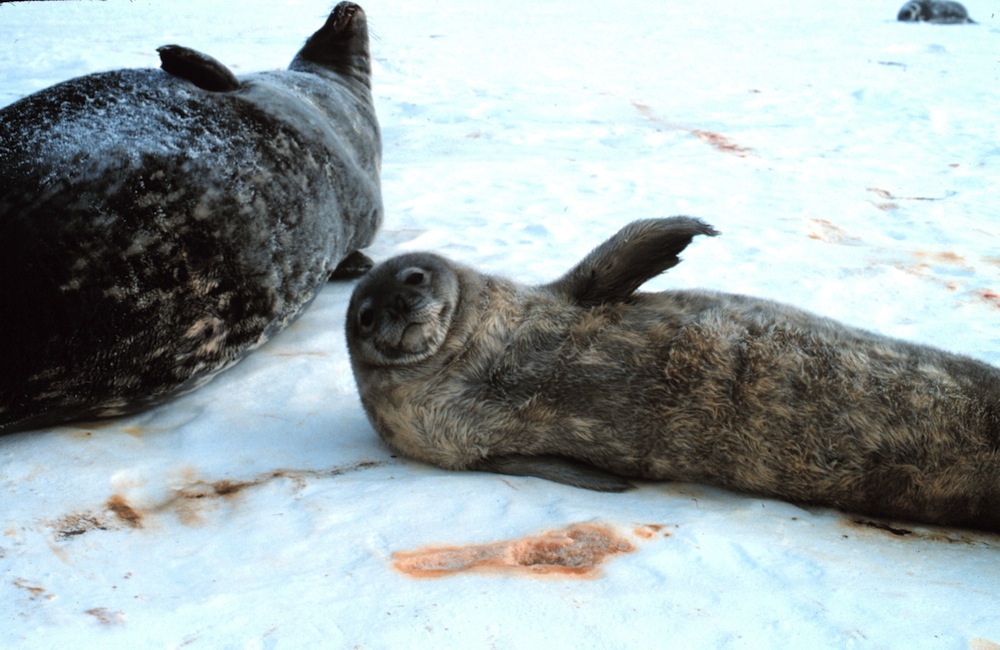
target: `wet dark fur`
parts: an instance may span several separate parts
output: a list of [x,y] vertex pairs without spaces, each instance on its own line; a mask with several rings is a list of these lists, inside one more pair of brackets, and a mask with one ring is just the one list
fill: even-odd
[[360,7],[342,2],[286,70],[236,77],[213,58],[174,45],[160,49],[164,70],[120,70],[77,78],[33,94],[0,111],[0,175],[6,188],[0,196],[0,360],[0,432],[134,411],[200,385],[284,328],[303,311],[342,259],[345,273],[366,271],[366,258],[355,251],[369,244],[382,218],[379,176],[381,142],[371,96],[367,24]]
[[634,223],[597,249],[557,283],[533,288],[479,273],[431,254],[407,254],[376,267],[356,288],[347,317],[347,340],[363,405],[378,433],[399,453],[450,469],[479,469],[535,475],[590,487],[593,476],[576,480],[572,466],[552,470],[544,456],[574,459],[622,477],[696,481],[807,504],[824,504],[859,513],[1000,531],[1000,370],[972,359],[858,330],[786,305],[749,297],[703,291],[632,292],[640,283],[678,262],[676,256],[697,234],[716,234],[696,219],[675,218]]
[[913,22],[927,22],[941,24],[954,24],[975,23],[968,16],[966,8],[958,2],[947,0],[915,0],[904,5],[900,10],[897,17],[898,21]]

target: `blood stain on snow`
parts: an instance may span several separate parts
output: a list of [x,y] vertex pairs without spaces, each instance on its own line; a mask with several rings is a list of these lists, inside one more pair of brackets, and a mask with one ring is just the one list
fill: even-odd
[[969,650],[1000,650],[1000,644],[987,639],[978,638],[974,638],[969,641]]
[[843,244],[853,244],[860,241],[858,237],[850,235],[847,231],[827,220],[823,219],[814,218],[808,220],[812,227],[807,237],[828,243]]
[[[910,201],[938,201],[943,200],[954,193],[950,193],[943,197],[908,196],[897,196],[885,189],[874,187],[867,187],[866,190],[874,193],[881,198],[893,201],[901,200]],[[899,207],[893,203],[894,207]]]
[[47,594],[46,590],[40,586],[29,584],[26,580],[18,578],[11,583],[17,588],[22,589],[30,593],[30,600],[33,601],[43,597],[47,600],[52,600],[56,597],[51,594]]
[[710,144],[718,150],[725,152],[732,153],[740,157],[746,157],[752,150],[752,149],[738,145],[726,136],[714,132],[697,129],[693,129],[689,131],[700,139]]
[[922,541],[945,542],[951,544],[964,544],[970,546],[977,546],[994,547],[1000,540],[1000,536],[985,532],[967,531],[933,527],[925,528],[921,526],[914,527],[904,524],[897,524],[879,520],[855,518],[845,520],[847,526],[860,532],[873,530],[899,540],[917,540]]
[[85,613],[94,617],[103,625],[112,625],[124,623],[124,612],[120,611],[112,611],[103,607],[87,609]]
[[100,518],[91,514],[68,514],[52,524],[56,531],[56,539],[60,541],[64,541],[77,536],[82,535],[93,530],[109,530],[108,525]]
[[671,532],[662,530],[666,527],[660,524],[644,524],[635,527],[632,532],[637,537],[644,539],[651,539],[661,534],[664,537],[671,537]]
[[647,119],[668,129],[687,132],[697,137],[702,141],[708,143],[718,150],[723,152],[732,153],[740,157],[745,157],[752,152],[751,148],[740,146],[726,136],[715,132],[699,129],[690,128],[667,122],[659,118],[649,105],[633,100],[632,105]]
[[1000,294],[992,290],[984,289],[975,293],[985,301],[997,308],[1000,308]]
[[[599,567],[611,556],[634,552],[636,547],[608,525],[585,523],[573,525],[518,539],[485,544],[449,547],[433,547],[412,551],[401,551],[393,554],[393,566],[402,573],[415,578],[438,578],[466,572],[506,573],[556,577],[593,578],[598,575]],[[654,530],[647,525],[642,528],[652,537]]]
[[56,541],[65,542],[74,537],[96,530],[109,531],[124,528],[143,528],[146,517],[172,511],[184,525],[199,526],[205,524],[204,511],[211,508],[221,500],[232,501],[245,490],[263,485],[277,479],[287,479],[293,482],[296,489],[303,489],[308,478],[330,478],[383,465],[380,461],[361,461],[353,464],[325,469],[277,469],[263,473],[246,480],[221,479],[214,481],[199,480],[196,469],[186,467],[181,473],[181,486],[174,488],[170,497],[158,503],[148,504],[142,507],[131,504],[123,494],[113,494],[105,503],[101,515],[90,512],[68,514],[47,524],[55,531]]
[[132,528],[142,528],[142,515],[131,506],[123,496],[115,494],[111,496],[105,504],[108,509],[121,521]]
[[929,260],[936,263],[966,267],[965,259],[961,256],[951,251],[942,251],[938,252],[932,251],[914,251],[913,255],[920,259]]

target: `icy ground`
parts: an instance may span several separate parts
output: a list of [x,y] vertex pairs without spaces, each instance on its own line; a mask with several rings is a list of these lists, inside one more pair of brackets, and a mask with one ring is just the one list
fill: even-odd
[[[150,412],[122,420],[13,435],[0,439],[0,647],[502,648],[823,647],[1000,648],[1000,536],[879,521],[685,484],[647,484],[625,495],[597,494],[528,478],[442,471],[393,457],[372,432],[358,402],[343,341],[343,319],[351,285],[325,288],[314,307],[287,332],[197,393]],[[716,225],[724,236],[694,242],[680,265],[647,287],[707,287],[776,298],[876,331],[936,345],[1000,365],[1000,2],[964,0],[977,25],[897,24],[898,1],[832,3],[822,0],[570,2],[365,1],[374,34],[375,92],[385,139],[384,186],[387,222],[371,253],[377,258],[427,248],[529,283],[551,280],[626,222],[636,218],[690,213]],[[323,23],[333,0],[0,3],[0,106],[63,79],[107,68],[157,66],[156,46],[174,42],[206,51],[239,72],[285,67],[306,37]]]

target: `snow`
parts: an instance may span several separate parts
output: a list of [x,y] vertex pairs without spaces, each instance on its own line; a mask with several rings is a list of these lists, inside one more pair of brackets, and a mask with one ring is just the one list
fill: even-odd
[[[992,649],[1000,647],[1000,536],[871,520],[688,484],[648,483],[628,494],[598,494],[534,479],[446,472],[393,457],[375,436],[358,402],[342,336],[350,284],[330,284],[300,322],[190,397],[134,417],[5,436],[0,449],[0,647],[551,647],[914,647]],[[425,248],[528,283],[551,281],[626,222],[638,218],[690,213],[718,227],[722,237],[694,241],[682,263],[646,288],[705,287],[775,298],[857,325],[1000,364],[1000,120],[1000,6],[988,0],[963,2],[978,25],[938,26],[895,22],[899,3],[757,2],[529,2],[455,3],[365,1],[374,35],[375,94],[385,142],[383,181],[387,224],[369,253],[378,258]],[[284,67],[333,6],[326,0],[157,3],[110,1],[0,3],[0,106],[69,77],[117,67],[156,67],[156,46],[177,42],[207,52],[240,73]],[[548,571],[522,567],[526,551],[555,558]],[[442,577],[419,577],[423,570],[445,567]]]

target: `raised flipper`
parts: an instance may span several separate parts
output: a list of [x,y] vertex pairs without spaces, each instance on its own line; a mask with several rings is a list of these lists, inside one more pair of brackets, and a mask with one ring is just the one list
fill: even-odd
[[582,462],[558,456],[544,455],[535,456],[519,455],[505,455],[483,459],[468,469],[475,471],[483,471],[518,476],[532,476],[576,487],[603,492],[621,492],[636,488],[633,484],[622,478]]
[[335,269],[330,273],[329,280],[340,280],[357,278],[363,275],[373,267],[374,263],[368,256],[358,251],[354,251],[345,257]]
[[175,45],[165,45],[157,49],[160,56],[162,69],[173,76],[184,79],[205,90],[216,92],[229,92],[240,88],[240,83],[232,72],[222,63],[210,56],[186,47]]
[[580,306],[592,306],[607,302],[618,302],[627,298],[646,281],[679,263],[678,254],[687,247],[696,235],[714,236],[719,234],[714,228],[695,218],[679,216],[667,218],[635,221],[625,227],[590,253],[578,264],[560,279],[544,287],[553,293]]

